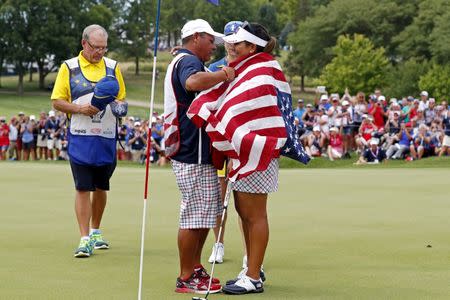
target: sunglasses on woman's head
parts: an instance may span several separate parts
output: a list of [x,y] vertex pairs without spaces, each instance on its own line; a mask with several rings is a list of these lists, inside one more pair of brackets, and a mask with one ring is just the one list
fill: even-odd
[[255,34],[255,33],[252,26],[251,25],[248,21],[244,21],[241,27],[247,31],[253,34]]

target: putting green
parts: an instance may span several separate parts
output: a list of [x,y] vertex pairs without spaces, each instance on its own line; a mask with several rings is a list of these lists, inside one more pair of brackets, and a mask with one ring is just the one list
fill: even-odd
[[[448,189],[449,169],[365,169],[309,169],[280,171],[280,191],[269,196],[270,241],[265,262],[265,267],[268,280],[263,294],[242,296],[246,299],[450,299],[450,205]],[[2,228],[0,239],[0,299],[136,299],[138,286],[140,235],[142,215],[144,168],[119,166],[112,180],[112,189],[103,222],[104,235],[111,243],[111,250],[97,252],[89,259],[76,259],[71,256],[79,238],[74,212],[72,179],[68,165],[64,163],[5,163],[0,164],[1,199],[0,204],[0,217]],[[171,169],[152,169],[150,173],[150,192],[146,233],[143,299],[191,299],[192,295],[178,295],[173,292],[178,269],[178,258],[176,242],[179,195]],[[226,236],[225,263],[216,267],[216,275],[223,281],[234,277],[239,272],[242,256],[242,248],[236,222],[236,214],[231,204]],[[242,298],[222,295],[211,295],[209,299],[231,299]],[[213,242],[210,236],[203,256],[206,260]]]

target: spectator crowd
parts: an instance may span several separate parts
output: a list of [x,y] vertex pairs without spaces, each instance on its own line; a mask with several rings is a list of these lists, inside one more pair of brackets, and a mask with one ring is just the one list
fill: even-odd
[[[366,163],[375,163],[391,159],[417,160],[425,157],[450,155],[450,108],[446,100],[441,100],[439,104],[423,90],[418,99],[410,96],[399,99],[393,98],[387,99],[378,89],[368,97],[362,92],[358,92],[354,97],[345,92],[341,98],[338,94],[318,94],[313,103],[307,103],[302,99],[298,100],[294,115],[300,139],[307,153],[312,157],[326,157],[332,161],[339,159],[349,159],[355,151],[358,155],[357,164]],[[51,110],[47,113],[42,111],[39,116],[31,115],[27,116],[22,112],[8,120],[0,115],[0,160],[67,160],[67,118],[65,114]],[[117,151],[117,160],[144,162],[146,157],[147,134],[151,125],[151,139],[150,162],[164,165],[167,161],[164,155],[164,133],[162,117],[154,112],[151,122],[130,116],[119,120],[117,131],[118,136]]]
[[[42,111],[39,116],[31,115],[27,116],[22,112],[8,120],[3,116],[0,116],[0,160],[68,160],[67,148],[68,144],[67,125],[68,124],[66,115],[60,112],[51,110],[47,113]],[[147,135],[149,127],[149,120],[142,120],[130,116],[119,120],[117,131],[118,135],[117,152],[117,158],[120,160],[127,160],[144,163],[146,155]],[[162,118],[156,113],[152,116],[151,129],[151,142],[150,161],[162,165],[166,164],[166,160],[163,154],[163,125]]]
[[447,100],[443,100],[439,103],[428,95],[428,91],[421,91],[419,99],[410,96],[399,99],[393,98],[387,99],[378,88],[368,97],[362,92],[358,92],[356,96],[352,97],[346,91],[342,97],[337,94],[323,94],[317,97],[314,102],[306,104],[302,99],[298,99],[298,106],[294,111],[295,121],[302,144],[309,155],[313,157],[327,157],[331,160],[350,158],[350,153],[355,152],[359,154],[357,164],[364,163],[377,163],[387,159],[396,159],[417,160],[423,157],[449,155],[450,151],[450,112]]

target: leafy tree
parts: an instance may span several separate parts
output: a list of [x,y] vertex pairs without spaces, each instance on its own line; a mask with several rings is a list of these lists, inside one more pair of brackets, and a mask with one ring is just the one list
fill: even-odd
[[362,34],[370,39],[376,47],[384,47],[390,60],[396,60],[395,46],[392,42],[393,37],[397,36],[412,19],[416,9],[414,2],[408,3],[400,3],[403,1],[385,0],[376,1],[368,0],[335,0],[326,5],[313,6],[313,15],[297,25],[296,31],[290,34],[289,40],[295,52],[290,57],[290,63],[301,65],[302,73],[312,76],[319,75],[323,67],[330,62],[333,57],[332,47],[336,44],[337,38],[343,34]]
[[402,58],[406,60],[412,57],[429,60],[433,57],[433,50],[437,44],[439,54],[440,52],[447,47],[442,47],[443,42],[448,44],[449,38],[448,36],[441,36],[441,34],[445,34],[449,27],[449,20],[450,2],[447,0],[428,0],[420,2],[417,16],[414,17],[413,22],[393,39],[394,44],[398,44],[398,50],[402,57]]
[[[5,62],[9,52],[8,42],[5,35],[1,34],[3,35],[0,35],[0,88],[2,87],[1,80],[1,76],[3,72],[3,65]],[[3,16],[3,5],[5,4],[6,0],[1,0],[0,3],[0,32],[6,32],[8,27],[7,28],[7,23],[4,17]]]
[[450,64],[450,10],[447,10],[444,14],[435,18],[436,24],[430,36],[431,44],[431,52],[433,56],[437,63],[444,64]]
[[2,5],[0,12],[0,18],[4,21],[7,28],[14,28],[14,30],[8,30],[3,33],[3,38],[7,46],[10,47],[10,50],[14,49],[16,51],[8,51],[10,60],[15,64],[19,78],[17,91],[19,95],[23,95],[23,80],[25,72],[25,64],[31,61],[32,56],[28,31],[29,25],[29,14],[27,11],[29,7],[26,1],[15,0],[6,2]]
[[332,49],[335,56],[331,62],[325,68],[321,80],[323,84],[327,86],[328,90],[332,92],[341,92],[348,88],[351,93],[362,91],[368,92],[373,90],[378,87],[383,86],[386,82],[386,73],[389,62],[385,56],[385,52],[384,48],[380,48],[376,49],[371,41],[367,38],[359,34],[355,34],[352,38],[348,36],[341,36],[338,38],[337,45]]
[[39,75],[39,86],[41,89],[45,88],[45,78],[50,72],[54,71],[62,60],[67,58],[76,50],[81,34],[73,32],[71,25],[73,26],[73,14],[77,14],[76,8],[70,1],[42,0],[40,1],[27,1],[29,4],[24,12],[28,15],[27,21],[29,25],[27,30],[31,51],[31,60],[37,63]]
[[450,65],[448,64],[446,65],[434,64],[431,68],[425,75],[420,78],[419,85],[420,89],[426,90],[433,96],[438,99],[444,98],[447,99],[450,94]]
[[[256,9],[254,5],[251,1],[241,1],[234,0],[230,1],[221,1],[219,6],[213,6],[205,1],[197,1],[192,19],[199,18],[206,19],[217,32],[222,32],[226,23],[233,20],[243,21],[248,20],[249,22],[254,21],[254,17]],[[223,47],[218,47],[218,48],[215,54],[215,58],[219,58],[223,57],[225,52]]]
[[256,18],[256,21],[267,28],[267,29],[272,36],[278,36],[280,32],[281,29],[279,25],[277,12],[277,8],[271,3],[269,3],[262,5],[259,9],[258,14]]
[[386,95],[399,98],[409,95],[415,95],[420,90],[419,85],[419,80],[422,75],[426,74],[429,68],[429,64],[425,61],[419,61],[415,59],[411,59],[405,62],[402,62],[394,66],[391,66],[389,70],[386,75],[387,79],[387,85],[384,89]]
[[123,22],[120,26],[120,35],[122,43],[122,52],[128,57],[134,58],[135,62],[135,75],[139,75],[139,59],[147,55],[147,50],[152,37],[154,29],[151,25],[155,15],[155,1],[149,0],[142,0],[138,1],[130,1],[124,17]]
[[[194,13],[196,5],[199,1],[193,0],[164,0],[161,4],[161,32],[166,32],[167,36],[168,47],[178,42],[182,26],[189,20],[194,19]],[[209,4],[210,8],[213,5]]]

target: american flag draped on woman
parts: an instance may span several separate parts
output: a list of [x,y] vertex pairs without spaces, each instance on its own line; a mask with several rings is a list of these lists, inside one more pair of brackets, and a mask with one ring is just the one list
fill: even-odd
[[298,139],[294,124],[294,117],[292,111],[292,101],[290,88],[278,62],[269,53],[257,53],[233,62],[228,65],[235,68],[237,76],[234,81],[219,84],[210,89],[200,93],[192,103],[188,111],[188,116],[198,126],[206,126],[206,130],[210,137],[214,148],[220,151],[232,160],[232,170],[229,175],[230,180],[234,181],[249,175],[255,171],[262,171],[266,169],[273,158],[284,155],[306,164],[310,160]]

